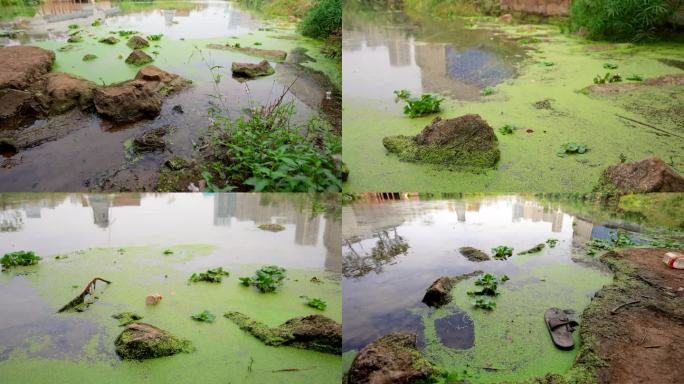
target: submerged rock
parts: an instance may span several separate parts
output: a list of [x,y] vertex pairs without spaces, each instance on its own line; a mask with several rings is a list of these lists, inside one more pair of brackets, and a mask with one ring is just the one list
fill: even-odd
[[31,46],[12,46],[8,47],[0,48],[0,89],[7,88],[11,88],[23,90],[42,76],[50,71],[53,63],[55,59],[55,55],[53,51]]
[[664,162],[657,158],[651,158],[640,161],[615,165],[607,167],[600,177],[598,185],[594,189],[595,192],[611,192],[638,193],[661,192],[684,192],[684,178]]
[[69,43],[79,43],[83,41],[83,37],[78,34],[77,34],[70,36],[67,41]]
[[245,63],[241,63],[233,62],[231,68],[233,76],[237,77],[250,78],[254,78],[262,76],[267,76],[275,73],[274,69],[267,60],[262,60],[259,64]]
[[416,348],[417,335],[413,333],[396,332],[386,335],[363,348],[354,359],[347,375],[347,382],[357,384],[407,384],[423,382],[430,383],[433,376],[437,375],[438,371],[433,365],[423,358],[421,354]]
[[125,63],[140,66],[153,62],[155,60],[144,52],[140,50],[136,49],[126,58]]
[[494,167],[500,156],[497,139],[492,128],[477,114],[468,114],[457,118],[444,120],[439,117],[435,118],[430,125],[426,126],[421,133],[414,137],[401,135],[383,138],[383,144],[389,152],[397,154],[400,159],[405,161],[430,163],[457,166],[485,168]]
[[444,276],[437,279],[428,288],[422,300],[423,303],[431,307],[440,307],[447,304],[452,301],[451,291],[457,283],[465,279],[482,274],[482,271],[475,271],[473,272],[452,277]]
[[478,249],[471,247],[463,247],[459,249],[461,254],[471,261],[476,262],[488,261],[491,258],[486,253]]
[[142,360],[161,357],[168,356],[183,352],[191,352],[193,349],[190,341],[178,338],[167,331],[158,328],[146,323],[138,323],[128,324],[115,341],[115,348],[117,355],[126,360]]
[[110,36],[99,40],[100,43],[111,45],[117,44],[119,41],[118,39],[112,36]]
[[249,47],[240,47],[232,46],[228,44],[224,45],[216,44],[209,44],[207,47],[211,49],[224,50],[232,51],[237,52],[270,60],[284,61],[287,57],[287,52],[280,50],[272,50]]
[[142,37],[137,35],[130,38],[127,43],[127,46],[132,49],[136,50],[144,48],[149,47],[149,42],[145,39]]
[[232,321],[243,330],[248,332],[267,345],[274,346],[286,345],[298,348],[315,350],[320,352],[336,354],[341,354],[342,336],[342,325],[322,315],[312,315],[290,319],[278,327],[271,328],[264,324],[238,312],[228,312],[223,315]]
[[171,126],[165,126],[157,128],[145,132],[141,134],[133,139],[133,146],[137,152],[148,152],[160,150],[164,150],[166,147],[165,135],[171,130]]

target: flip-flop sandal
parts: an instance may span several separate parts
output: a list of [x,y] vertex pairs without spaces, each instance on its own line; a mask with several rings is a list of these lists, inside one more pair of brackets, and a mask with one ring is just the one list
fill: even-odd
[[574,346],[574,341],[572,335],[578,323],[570,317],[569,313],[558,308],[551,308],[546,310],[544,316],[545,321],[553,342],[558,348],[565,349],[572,349]]

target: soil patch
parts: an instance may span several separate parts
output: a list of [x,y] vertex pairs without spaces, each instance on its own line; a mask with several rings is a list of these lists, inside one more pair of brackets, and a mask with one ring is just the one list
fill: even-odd
[[671,192],[684,192],[684,179],[674,170],[660,159],[656,158],[652,158],[636,162],[630,163],[626,163],[610,166],[604,170],[598,184],[594,189],[597,192],[601,191],[612,192],[616,191],[628,193]]

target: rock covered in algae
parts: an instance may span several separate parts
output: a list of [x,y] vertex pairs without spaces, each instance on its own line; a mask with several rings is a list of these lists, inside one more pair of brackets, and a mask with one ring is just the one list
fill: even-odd
[[487,261],[491,258],[484,252],[478,249],[471,247],[461,247],[459,250],[462,255],[466,257],[469,261],[478,262]]
[[143,319],[143,316],[138,314],[134,312],[123,312],[112,315],[112,318],[119,320],[119,326],[126,326],[133,323],[138,322],[138,321]]
[[541,252],[545,247],[545,245],[544,243],[540,243],[531,248],[526,250],[519,253],[519,255],[532,254]]
[[477,114],[468,114],[457,118],[444,120],[437,117],[416,136],[392,136],[383,138],[383,144],[388,151],[397,155],[402,161],[419,162],[456,166],[482,168],[490,168],[495,166],[500,156],[497,139],[493,129]]
[[447,304],[452,301],[451,291],[456,284],[461,281],[470,277],[476,276],[483,273],[482,271],[473,271],[475,272],[468,273],[453,277],[443,276],[434,281],[427,290],[422,300],[422,302],[431,307],[440,307]]
[[112,36],[110,36],[99,40],[100,43],[111,45],[117,44],[119,41],[118,39]]
[[274,223],[270,223],[268,224],[262,224],[258,226],[258,228],[265,231],[276,232],[282,231],[286,228],[282,225]]
[[223,315],[232,321],[243,330],[248,332],[260,340],[266,345],[275,346],[285,345],[304,349],[308,349],[326,353],[341,354],[342,336],[342,328],[340,324],[331,319],[321,315],[312,315],[290,319],[278,327],[272,328],[239,312],[228,312]]
[[146,323],[136,322],[126,326],[125,328],[115,341],[115,348],[117,355],[126,360],[142,360],[168,356],[183,352],[191,352],[194,350],[190,341],[179,338],[166,331]]
[[142,37],[137,35],[132,37],[128,40],[127,45],[130,48],[135,50],[144,48],[149,47],[149,42],[145,39]]
[[684,192],[684,179],[678,173],[659,158],[650,158],[644,160],[630,163],[626,163],[610,166],[604,170],[598,184],[594,189],[595,192],[612,192],[635,193],[666,192]]
[[125,63],[140,66],[151,63],[153,61],[154,61],[152,57],[148,55],[144,52],[138,49],[136,49],[126,58]]
[[395,384],[430,383],[439,372],[433,365],[423,358],[421,354],[416,348],[417,335],[413,333],[396,332],[388,334],[363,348],[355,358],[347,375],[347,382],[357,384]]
[[263,60],[257,64],[247,63],[241,63],[233,62],[231,68],[233,76],[237,77],[250,78],[254,78],[262,76],[267,76],[275,73],[274,69],[267,60]]

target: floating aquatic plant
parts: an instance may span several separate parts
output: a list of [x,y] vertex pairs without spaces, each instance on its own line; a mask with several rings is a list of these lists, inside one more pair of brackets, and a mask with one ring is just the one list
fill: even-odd
[[205,310],[202,312],[191,315],[191,319],[202,322],[213,323],[215,320],[215,315],[213,314],[208,310]]
[[550,248],[554,248],[557,244],[560,241],[557,239],[548,239],[546,242],[546,243]]
[[190,276],[189,281],[194,282],[206,281],[207,282],[218,283],[222,282],[223,276],[229,276],[230,273],[228,271],[224,271],[222,267],[217,267],[219,268],[210,269],[205,272],[199,273],[194,273]]
[[72,29],[79,29],[79,25],[75,24],[71,24],[67,26],[69,27],[67,28]]
[[477,308],[485,309],[488,310],[492,310],[496,307],[496,303],[493,299],[486,297],[481,297],[483,298],[479,298],[472,302],[473,306]]
[[554,66],[555,64],[554,62],[550,61],[541,61],[541,65],[544,66],[551,67],[549,66]]
[[5,254],[0,260],[0,264],[2,265],[3,269],[8,269],[15,266],[25,266],[34,265],[38,263],[41,259],[41,257],[35,255],[34,251],[23,251],[23,250]]
[[628,77],[625,79],[632,81],[643,81],[643,76],[639,74],[633,74]]
[[499,132],[503,135],[507,135],[515,133],[513,132],[518,129],[517,127],[511,124],[507,124],[500,128],[499,127]]
[[175,252],[171,251],[173,250],[167,249],[163,251],[163,254],[166,255],[171,255]]
[[604,69],[609,69],[613,70],[618,69],[618,65],[613,63],[604,63],[603,66]]
[[489,96],[495,93],[495,89],[492,87],[488,86],[484,88],[480,91],[481,96]]
[[261,268],[256,271],[254,276],[248,277],[240,277],[239,279],[243,285],[248,286],[252,285],[259,289],[263,293],[275,291],[282,283],[286,276],[286,269],[275,265],[267,266]]
[[147,35],[147,39],[151,41],[158,41],[162,39],[163,34],[154,34],[152,35]]
[[492,249],[493,256],[495,259],[504,260],[511,256],[512,256],[513,252],[514,249],[510,247],[506,246],[498,246]]
[[418,117],[433,113],[438,113],[441,109],[440,105],[443,99],[430,94],[424,94],[419,98],[412,98],[409,90],[402,90],[394,91],[395,96],[395,102],[402,100],[407,104],[404,107],[404,114],[408,115],[411,118]]
[[560,157],[565,157],[569,154],[583,154],[588,151],[588,147],[584,144],[572,143],[568,143],[561,145],[557,154]]
[[613,75],[609,72],[607,72],[604,76],[598,75],[592,80],[596,84],[601,84],[612,83],[621,82],[622,78],[620,74],[617,74]]
[[326,302],[319,298],[310,298],[306,296],[300,296],[306,300],[306,305],[313,308],[323,311],[325,310],[327,306]]

